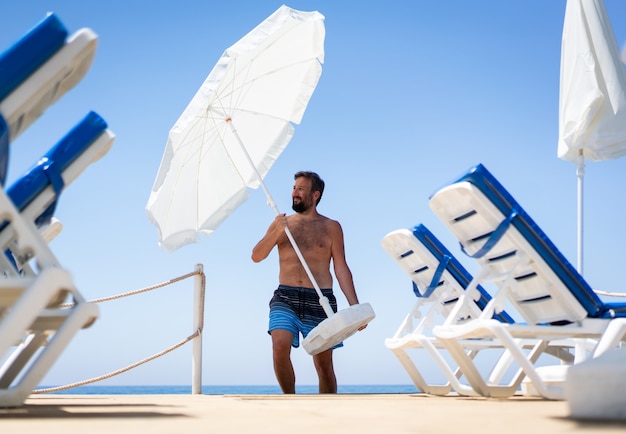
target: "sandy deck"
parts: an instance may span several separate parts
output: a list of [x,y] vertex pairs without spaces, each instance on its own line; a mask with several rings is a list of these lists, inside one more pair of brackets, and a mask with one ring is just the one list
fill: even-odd
[[321,395],[95,395],[33,395],[22,408],[0,409],[0,426],[3,433],[90,433],[138,433],[142,434],[171,433],[315,433],[453,433],[470,432],[515,434],[593,432],[625,432],[626,422],[596,421],[578,421],[569,417],[567,402],[518,397],[502,400],[455,397],[435,397],[417,394],[367,395],[340,394],[335,396]]

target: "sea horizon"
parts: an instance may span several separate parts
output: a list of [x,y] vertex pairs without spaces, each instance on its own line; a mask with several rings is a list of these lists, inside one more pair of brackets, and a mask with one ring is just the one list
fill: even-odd
[[[93,395],[166,394],[192,394],[192,385],[87,385],[50,393],[57,394]],[[282,394],[278,385],[203,385],[200,393],[209,395],[272,394]],[[419,392],[414,385],[338,385],[338,394],[392,394],[415,393]],[[318,385],[296,385],[296,393],[305,394],[318,394]],[[43,386],[39,389],[45,389],[56,386]]]

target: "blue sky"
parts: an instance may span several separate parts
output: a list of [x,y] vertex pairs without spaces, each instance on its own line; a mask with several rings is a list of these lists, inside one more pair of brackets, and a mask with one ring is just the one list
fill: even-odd
[[[286,5],[299,10],[317,10],[326,16],[325,62],[322,77],[294,137],[265,180],[280,210],[289,211],[294,172],[314,169],[328,184],[318,211],[342,222],[348,258],[361,302],[370,302],[378,315],[365,332],[355,335],[334,355],[339,384],[409,384],[410,379],[382,341],[393,334],[414,301],[409,281],[379,245],[384,234],[423,222],[455,253],[456,242],[427,206],[429,195],[476,163],[482,162],[518,200],[572,263],[576,263],[576,166],[557,158],[560,46],[566,0],[456,1],[401,1],[371,2],[362,8],[352,2],[295,0]],[[170,254],[158,247],[156,228],[146,219],[145,208],[169,131],[223,52],[284,3],[272,0],[192,1],[31,1],[5,3],[0,45],[4,49],[41,19],[47,11],[54,11],[71,32],[87,26],[100,36],[94,63],[86,77],[12,145],[8,182],[15,179],[91,109],[104,116],[117,137],[112,149],[64,192],[57,213],[65,228],[51,246],[64,267],[72,272],[79,290],[90,300],[152,285],[192,271],[196,263],[204,264],[207,280],[203,373],[203,384],[275,384],[267,326],[267,303],[278,282],[277,253],[258,265],[251,262],[249,253],[275,215],[259,189],[213,235]],[[101,375],[135,362],[183,339],[192,331],[192,280],[154,292],[101,305],[101,317],[91,328],[80,332],[44,380],[45,384],[63,384]],[[587,164],[585,180],[585,276],[596,289],[624,291],[618,272],[624,266],[626,159]],[[163,358],[102,384],[191,384],[191,344]],[[605,0],[620,47],[626,40],[626,2]],[[301,347],[293,353],[298,384],[316,384],[311,359]],[[476,266],[458,254],[470,271]],[[340,309],[348,305],[339,293]]]

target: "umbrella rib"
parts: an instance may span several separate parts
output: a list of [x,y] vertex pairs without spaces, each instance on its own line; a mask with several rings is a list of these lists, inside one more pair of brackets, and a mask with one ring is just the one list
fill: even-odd
[[[270,49],[276,44],[278,39],[288,37],[287,35],[296,29],[295,25],[283,31],[281,35],[272,41],[259,53],[253,58],[249,59],[244,75],[241,79],[237,79],[239,62],[237,57],[231,57],[232,66],[231,77],[228,91],[215,96],[226,117],[233,116],[232,110],[240,106],[254,86],[255,81],[260,77],[267,77],[294,66],[309,62],[314,58],[321,66],[322,62],[319,57],[310,57],[264,72],[262,76],[249,77],[251,71],[255,61],[264,52]],[[228,99],[229,104],[228,109],[223,103],[224,99]],[[314,89],[317,83],[310,87]]]
[[[221,119],[214,117],[207,117],[207,121],[212,121],[216,134],[217,140],[223,148],[230,163],[236,170],[235,170],[241,181],[245,185],[245,181],[242,176],[240,169],[235,162],[234,158],[232,157],[231,153],[226,145],[226,141],[222,130],[226,130],[226,125],[227,119]],[[204,139],[202,143],[206,143]],[[202,161],[202,154],[200,159]]]

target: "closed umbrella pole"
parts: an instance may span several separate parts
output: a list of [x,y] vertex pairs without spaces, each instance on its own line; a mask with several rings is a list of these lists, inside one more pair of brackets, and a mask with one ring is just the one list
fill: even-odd
[[577,261],[577,271],[583,276],[584,250],[584,212],[583,214],[584,206],[583,202],[584,196],[584,175],[585,165],[583,152],[580,148],[579,153],[577,171],[577,235],[577,248],[578,252]]

